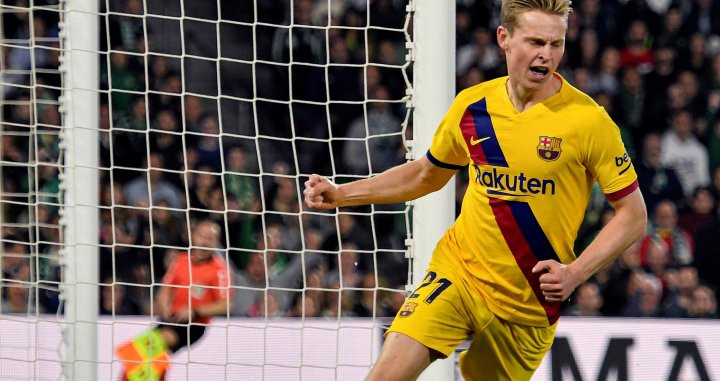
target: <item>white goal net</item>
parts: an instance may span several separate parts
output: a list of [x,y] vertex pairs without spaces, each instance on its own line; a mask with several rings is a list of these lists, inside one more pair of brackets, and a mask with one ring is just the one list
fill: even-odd
[[[192,325],[208,326],[198,342],[171,354],[167,380],[224,379],[271,380],[362,379],[377,357],[385,327],[403,302],[412,271],[406,241],[411,237],[410,204],[344,208],[330,212],[309,211],[300,198],[307,175],[315,172],[341,183],[376,174],[410,158],[412,8],[405,1],[325,0],[186,1],[180,0],[102,0],[73,20],[67,1],[21,0],[0,3],[2,26],[0,38],[0,135],[0,216],[2,225],[0,335],[0,380],[78,379],[94,372],[100,380],[121,380],[124,363],[118,359],[117,348],[158,323],[162,316],[157,294],[168,283],[166,275],[174,260],[193,248],[204,246],[193,235],[197,222],[211,220],[221,228],[215,254],[232,274],[228,286],[218,287],[230,293],[227,313]],[[94,225],[77,214],[77,208],[94,208],[99,219],[94,244],[65,236]],[[89,17],[100,25],[95,50],[75,42],[70,34],[88,30],[77,22]],[[77,159],[83,147],[97,147],[97,164]],[[88,348],[79,333],[90,325],[96,337]],[[97,200],[88,201],[76,195],[97,186]],[[98,86],[77,84],[96,69]],[[96,141],[82,141],[83,131],[96,131]],[[170,322],[191,337],[191,326]],[[99,263],[84,261],[88,253]],[[77,67],[94,67],[84,73]]]

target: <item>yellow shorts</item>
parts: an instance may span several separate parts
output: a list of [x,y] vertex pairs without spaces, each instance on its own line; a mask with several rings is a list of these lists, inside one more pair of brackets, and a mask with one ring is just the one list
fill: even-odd
[[447,356],[454,351],[457,345],[472,337],[472,342],[469,348],[461,353],[459,358],[461,371],[465,380],[529,380],[552,344],[556,325],[549,327],[534,327],[516,324],[500,319],[491,312],[480,295],[472,294],[464,277],[445,272],[431,266],[424,280],[405,302],[403,306],[398,312],[388,332],[396,332],[409,336],[426,346]]

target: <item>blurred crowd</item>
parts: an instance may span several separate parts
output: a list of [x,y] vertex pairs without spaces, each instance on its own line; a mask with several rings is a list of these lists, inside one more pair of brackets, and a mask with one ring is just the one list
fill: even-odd
[[[210,218],[223,228],[219,254],[227,258],[233,272],[233,316],[392,316],[403,302],[409,270],[404,241],[410,230],[406,205],[342,208],[339,213],[308,212],[300,197],[304,175],[317,172],[342,182],[380,172],[405,160],[404,138],[412,138],[411,128],[402,128],[408,112],[405,101],[405,2],[394,0],[332,0],[280,0],[191,2],[124,0],[102,4],[99,124],[100,132],[100,310],[101,314],[154,314],[152,297],[169,263],[190,246],[188,229],[196,220]],[[565,58],[558,72],[605,107],[621,130],[651,216],[647,234],[589,282],[578,288],[566,306],[567,315],[717,317],[720,251],[712,238],[720,236],[720,27],[720,2],[709,0],[577,0],[569,19]],[[28,0],[16,0],[13,13],[2,7],[2,147],[2,312],[55,312],[61,307],[58,293],[61,233],[57,203],[61,202],[57,165],[60,161],[58,98],[57,12],[28,9]],[[488,0],[457,0],[457,91],[506,73],[504,59],[494,40],[500,6]],[[579,254],[614,213],[599,189],[594,190],[575,248]],[[462,172],[457,183],[457,210],[468,181]],[[16,73],[36,68],[34,77]],[[26,42],[31,36],[40,42],[30,47]],[[36,0],[34,6],[57,2]]]

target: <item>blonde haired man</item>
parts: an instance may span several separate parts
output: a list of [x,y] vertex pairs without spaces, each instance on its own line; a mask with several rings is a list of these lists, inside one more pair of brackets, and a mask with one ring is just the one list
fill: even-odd
[[[435,358],[446,356],[468,337],[473,337],[471,347],[460,355],[460,368],[466,380],[528,380],[551,346],[561,303],[571,292],[635,241],[645,229],[646,213],[635,173],[616,126],[602,108],[555,73],[563,53],[570,4],[568,0],[504,0],[502,6],[502,25],[497,28],[497,43],[505,53],[509,76],[486,82],[460,92],[440,125],[426,156],[391,169],[375,177],[339,186],[315,174],[306,182],[305,199],[310,208],[328,209],[340,206],[394,202],[417,198],[441,188],[459,170],[468,165],[471,182],[464,199],[461,215],[437,245],[425,279],[410,296],[393,321],[377,363],[367,380],[407,380],[416,378]],[[617,213],[584,252],[577,258],[572,248],[594,180],[598,181]]]

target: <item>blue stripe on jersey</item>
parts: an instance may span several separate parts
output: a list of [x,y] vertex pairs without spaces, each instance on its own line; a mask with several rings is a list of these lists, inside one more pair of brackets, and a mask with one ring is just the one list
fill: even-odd
[[487,111],[486,98],[484,98],[468,107],[473,117],[477,139],[489,138],[479,143],[481,145],[489,165],[504,167],[509,167],[496,136],[490,115]]
[[436,158],[431,154],[430,150],[428,150],[426,154],[426,156],[429,160],[430,162],[439,167],[452,170],[460,170],[464,168],[465,166],[458,165],[446,163],[441,161]]
[[515,201],[507,201],[518,225],[538,261],[552,259],[561,262],[534,215],[528,203]]
[[526,194],[522,194],[510,193],[496,190],[492,189],[487,189],[487,193],[493,195],[512,196],[529,196]]

